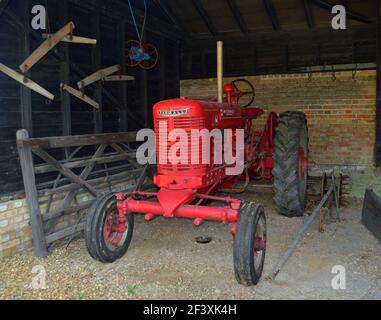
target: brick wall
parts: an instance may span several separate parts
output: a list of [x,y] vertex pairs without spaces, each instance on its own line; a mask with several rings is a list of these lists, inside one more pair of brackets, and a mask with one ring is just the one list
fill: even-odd
[[[359,179],[364,182],[353,194],[360,197],[367,185],[373,184],[377,185],[381,179],[372,180],[374,173],[373,165],[374,161],[376,98],[376,71],[360,71],[352,79],[352,72],[344,72],[336,73],[336,80],[334,81],[331,73],[322,73],[314,74],[310,80],[307,74],[275,75],[244,77],[254,84],[256,91],[256,104],[264,109],[280,113],[290,110],[296,110],[306,112],[309,124],[310,146],[310,155],[313,161],[324,167],[330,167],[335,166],[355,174],[364,174]],[[216,79],[205,79],[201,80],[185,80],[181,82],[181,95],[191,97],[207,97],[216,96]],[[235,79],[226,78],[226,83]]]

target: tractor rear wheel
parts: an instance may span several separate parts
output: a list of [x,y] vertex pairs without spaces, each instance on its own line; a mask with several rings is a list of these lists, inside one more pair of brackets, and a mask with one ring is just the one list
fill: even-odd
[[237,281],[244,286],[253,286],[258,283],[262,275],[266,252],[267,233],[266,218],[263,207],[255,204],[246,202],[241,206],[234,242],[234,249],[233,253],[234,259],[234,268]]
[[108,194],[96,201],[91,208],[88,217],[85,230],[85,240],[88,251],[92,258],[103,263],[111,263],[121,258],[127,251],[130,245],[132,238],[134,226],[134,215],[132,214],[127,215],[126,219],[127,221],[124,230],[119,229],[120,226],[118,217],[117,202],[115,194]]
[[275,195],[274,200],[278,212],[283,215],[288,217],[303,216],[306,204],[307,181],[308,171],[308,131],[307,120],[305,114],[301,112],[286,112],[280,116],[275,138],[274,168],[273,170]]

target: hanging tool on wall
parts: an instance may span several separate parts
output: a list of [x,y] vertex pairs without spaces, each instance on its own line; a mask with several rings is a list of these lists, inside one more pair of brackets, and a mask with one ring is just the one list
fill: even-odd
[[54,95],[30,79],[26,77],[22,74],[0,63],[0,71],[26,87],[42,95],[48,99],[52,100],[54,99]]
[[83,91],[79,91],[65,84],[61,83],[60,87],[61,89],[66,91],[70,94],[74,96],[88,104],[95,108],[96,110],[100,110],[100,106],[98,102],[95,101],[86,95],[85,95]]
[[[120,74],[121,70],[121,65],[117,64],[119,65],[114,65],[97,71],[81,80],[77,82],[77,84],[79,91],[65,84],[61,84],[61,90],[65,90],[74,96],[78,98],[92,106],[99,111],[100,108],[99,103],[85,95],[85,88],[96,82],[101,81],[131,81],[135,78],[130,76]],[[117,73],[117,75],[113,75]]]
[[143,43],[144,35],[148,12],[148,0],[143,0],[145,11],[142,28],[140,32],[136,20],[134,10],[131,4],[131,0],[128,0],[128,4],[136,31],[138,40],[129,40],[126,44],[126,62],[127,66],[132,67],[140,66],[142,68],[146,70],[152,69],[156,66],[158,61],[159,55],[158,51],[154,45],[147,43]]
[[70,22],[67,24],[53,35],[46,40],[26,59],[19,67],[23,74],[27,73],[34,65],[38,62],[51,50],[66,36],[72,33],[75,27],[74,22]]

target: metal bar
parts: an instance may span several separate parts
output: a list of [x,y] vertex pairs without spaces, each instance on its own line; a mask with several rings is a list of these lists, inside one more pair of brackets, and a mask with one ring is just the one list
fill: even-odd
[[296,237],[293,241],[289,246],[287,250],[282,257],[273,270],[270,277],[273,281],[287,262],[296,249],[305,234],[308,230],[313,224],[320,213],[321,209],[328,200],[331,195],[336,187],[335,184],[332,183],[328,191],[322,199],[317,207],[315,208],[310,217],[307,218],[307,219],[298,233]]

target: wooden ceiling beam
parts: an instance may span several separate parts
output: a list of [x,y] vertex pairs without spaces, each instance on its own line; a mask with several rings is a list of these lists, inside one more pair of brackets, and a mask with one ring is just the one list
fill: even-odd
[[182,22],[167,3],[166,0],[154,0],[154,1],[157,5],[164,13],[183,33],[189,37],[189,33],[185,26]]
[[313,29],[315,26],[314,16],[313,15],[312,8],[310,0],[303,0],[304,8],[304,10],[305,14],[309,29]]
[[11,0],[0,0],[0,17],[1,15],[6,8],[10,1]]
[[234,17],[240,28],[242,32],[242,33],[246,34],[249,33],[249,30],[245,21],[239,9],[235,0],[227,0],[227,2]]
[[[347,17],[353,20],[364,23],[371,24],[375,23],[375,20],[369,17],[364,16],[347,9]],[[331,11],[335,4],[325,0],[310,0],[313,4],[323,9],[325,9]]]
[[274,30],[274,31],[278,31],[280,30],[280,26],[278,18],[274,5],[273,6],[272,0],[263,0],[264,5],[267,13],[269,17]]
[[206,11],[201,2],[201,0],[192,0],[192,2],[195,8],[201,17],[202,19],[209,31],[213,36],[217,35],[217,31],[209,16]]

